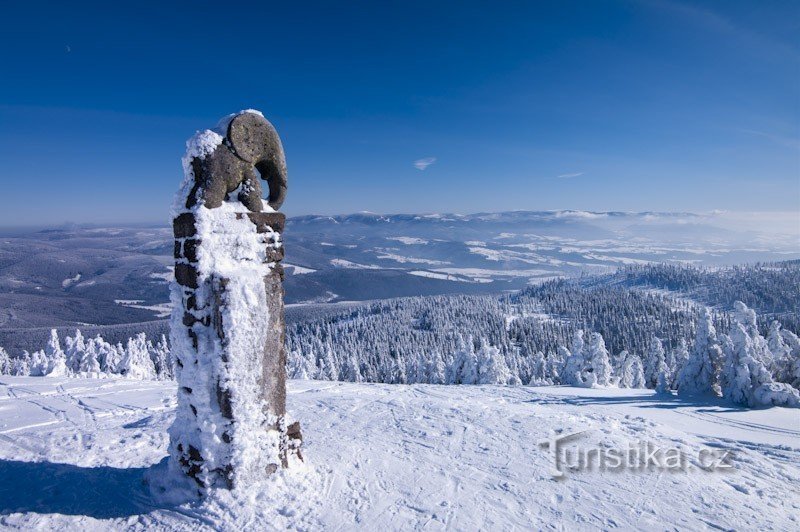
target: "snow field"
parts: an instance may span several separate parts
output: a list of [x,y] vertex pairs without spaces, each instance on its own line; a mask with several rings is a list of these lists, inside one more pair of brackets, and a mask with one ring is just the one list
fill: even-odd
[[[2,376],[0,380],[0,527],[89,530],[101,529],[196,529],[406,530],[653,529],[748,529],[797,530],[800,505],[800,415],[793,409],[744,410],[713,400],[697,403],[647,390],[544,387],[393,385],[306,381],[290,381],[289,409],[303,423],[305,466],[289,470],[238,495],[216,490],[204,503],[155,500],[142,479],[163,476],[168,440],[166,429],[172,422],[176,391],[174,383],[117,379],[96,380]],[[555,430],[588,432],[574,445],[620,447],[641,439],[665,447],[680,446],[690,457],[688,470],[569,471],[563,480],[552,479],[550,456],[538,443]],[[733,471],[706,472],[691,462],[695,451],[705,449],[733,449]]]

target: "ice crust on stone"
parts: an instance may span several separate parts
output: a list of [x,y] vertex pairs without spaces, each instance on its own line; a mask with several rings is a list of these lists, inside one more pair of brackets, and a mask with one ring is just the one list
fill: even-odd
[[[256,405],[263,405],[261,382],[261,358],[270,316],[267,310],[264,278],[276,264],[267,260],[267,247],[280,247],[280,235],[274,232],[259,233],[248,216],[249,210],[237,200],[223,202],[219,208],[209,209],[201,203],[186,209],[186,200],[194,185],[192,159],[204,157],[213,152],[224,140],[218,132],[206,130],[195,134],[187,143],[187,151],[183,161],[185,180],[175,197],[173,217],[186,212],[193,214],[196,232],[191,238],[197,243],[197,289],[191,290],[173,281],[171,285],[172,312],[170,341],[178,362],[175,372],[179,384],[176,417],[170,429],[171,471],[181,476],[180,461],[187,457],[203,471],[196,476],[204,489],[220,486],[228,478],[234,488],[265,480],[268,470],[281,463],[279,421]],[[186,314],[196,321],[187,326]],[[189,297],[196,298],[192,305],[186,304]],[[189,239],[177,239],[182,245]],[[223,339],[218,331],[224,331]]]

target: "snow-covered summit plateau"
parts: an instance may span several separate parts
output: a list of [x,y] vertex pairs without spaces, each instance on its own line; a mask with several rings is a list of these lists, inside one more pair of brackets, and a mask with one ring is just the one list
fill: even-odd
[[[317,381],[291,381],[288,405],[305,425],[307,468],[287,472],[238,496],[221,490],[202,503],[155,501],[143,479],[156,473],[167,452],[167,428],[173,419],[176,395],[173,383],[114,379],[1,377],[0,382],[0,525],[5,528],[95,530],[143,529],[199,530],[329,529],[524,530],[552,527],[573,530],[606,529],[746,529],[797,530],[800,505],[800,420],[795,409],[743,410],[714,401],[692,402],[648,390],[464,386],[351,384]],[[686,455],[686,469],[567,470],[561,480],[553,479],[551,454],[539,442],[553,435],[587,431],[565,446],[569,449],[624,448],[644,441],[661,448],[680,448]],[[697,457],[701,450],[730,454],[730,469],[705,471]]]

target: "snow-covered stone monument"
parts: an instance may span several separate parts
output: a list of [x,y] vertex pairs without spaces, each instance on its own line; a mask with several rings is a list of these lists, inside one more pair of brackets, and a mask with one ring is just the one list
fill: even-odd
[[[282,144],[274,127],[258,111],[244,111],[224,118],[215,129],[198,132],[187,143],[187,152],[183,160],[185,177],[173,207],[175,278],[171,288],[172,303],[171,336],[178,387],[178,404],[175,422],[170,429],[171,466],[192,478],[202,490],[213,487],[235,488],[259,481],[300,457],[300,424],[288,422],[286,411],[285,332],[283,298],[282,237],[286,217],[277,211],[286,195],[287,174]],[[267,182],[269,190],[267,203],[262,201],[261,178]]]

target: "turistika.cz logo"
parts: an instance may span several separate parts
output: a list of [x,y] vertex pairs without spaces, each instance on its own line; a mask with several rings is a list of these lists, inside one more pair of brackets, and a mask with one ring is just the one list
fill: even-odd
[[586,430],[569,433],[552,431],[549,438],[538,442],[539,446],[545,448],[551,460],[550,474],[555,478],[564,478],[567,471],[618,471],[633,470],[647,471],[654,470],[687,471],[694,468],[707,472],[732,470],[733,450],[704,448],[694,452],[678,447],[664,447],[645,440],[633,440],[624,447],[580,446],[574,445],[580,437],[592,431]]

